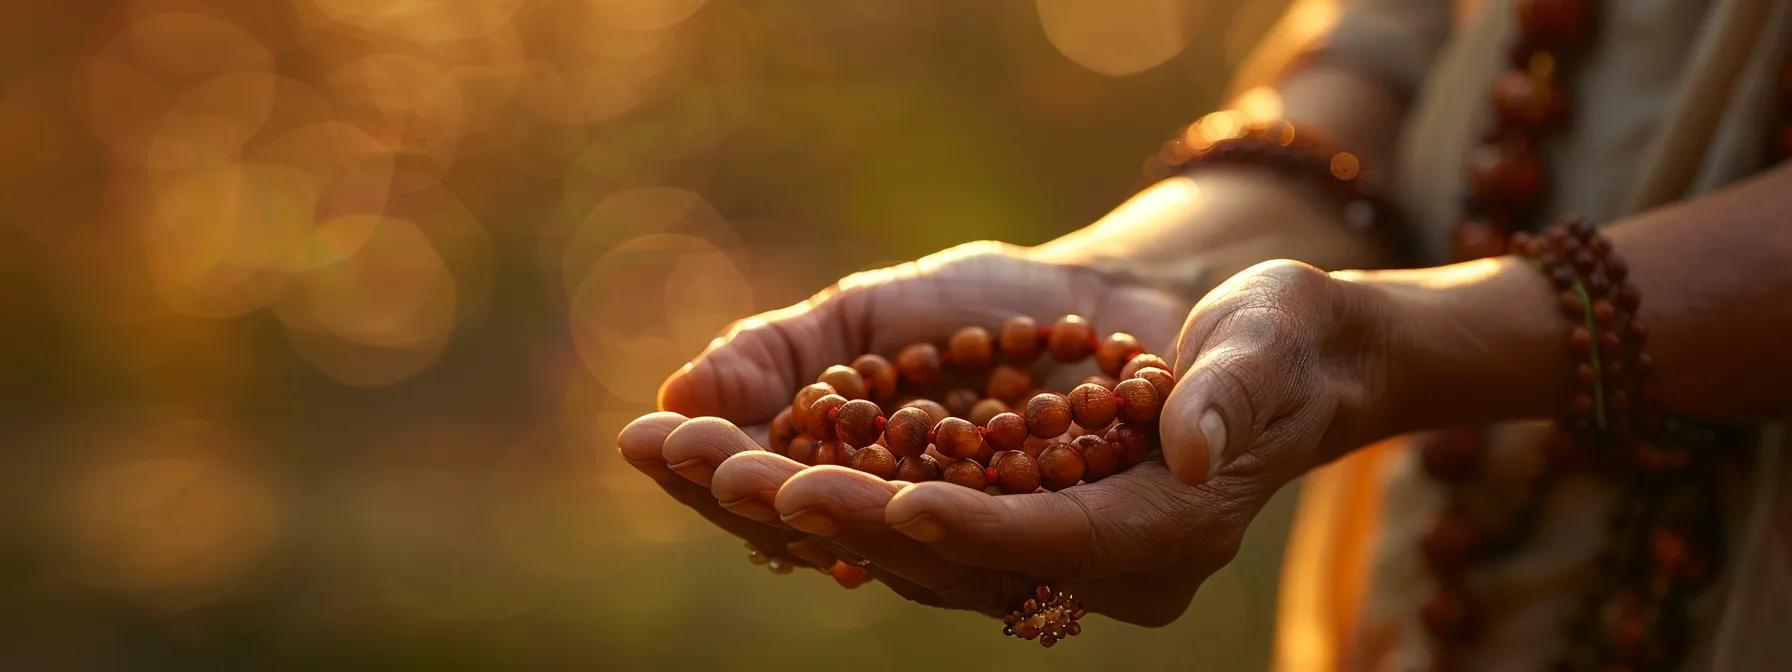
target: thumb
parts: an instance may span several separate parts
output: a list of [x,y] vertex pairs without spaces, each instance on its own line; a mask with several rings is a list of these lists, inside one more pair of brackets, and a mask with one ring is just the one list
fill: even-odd
[[[1269,320],[1252,320],[1248,310],[1235,313],[1225,320],[1228,332],[1217,344],[1189,343],[1200,336],[1195,328],[1186,329],[1177,354],[1177,384],[1166,401],[1159,422],[1165,461],[1178,480],[1196,486],[1211,478],[1233,460],[1256,445],[1271,421],[1291,410],[1293,376],[1288,375],[1289,367],[1299,367],[1292,350],[1279,343]],[[1191,316],[1191,328],[1199,317]]]

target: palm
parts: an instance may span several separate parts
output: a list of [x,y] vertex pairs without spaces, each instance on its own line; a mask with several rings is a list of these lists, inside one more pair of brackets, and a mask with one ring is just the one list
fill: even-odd
[[[869,559],[873,574],[905,597],[928,604],[994,613],[1007,610],[1038,581],[1052,582],[1078,594],[1091,608],[1128,621],[1162,625],[1179,616],[1203,578],[1231,558],[1238,539],[1225,525],[1249,519],[1268,493],[1223,497],[1227,480],[1196,487],[1177,484],[1160,462],[1151,462],[1117,476],[1056,493],[995,497],[938,482],[902,489],[867,475],[835,467],[807,467],[770,452],[750,450],[755,443],[726,423],[694,420],[661,445],[635,451],[677,466],[690,482],[665,484],[724,528],[753,542],[801,540],[803,530],[822,532],[820,547],[831,553]],[[745,427],[765,422],[822,368],[866,352],[891,352],[913,341],[940,341],[966,324],[994,325],[1019,313],[1042,318],[1073,313],[1085,315],[1101,329],[1133,332],[1151,351],[1168,352],[1188,308],[1166,295],[1115,281],[1088,269],[1027,260],[999,246],[969,246],[896,268],[856,275],[805,304],[743,321],[661,390],[661,406],[691,416],[714,415]],[[916,534],[915,517],[929,518],[948,534],[939,540]],[[820,512],[833,529],[817,529],[802,512]],[[753,521],[714,508],[718,500]],[[1204,539],[1199,547],[1178,543],[1186,539]]]

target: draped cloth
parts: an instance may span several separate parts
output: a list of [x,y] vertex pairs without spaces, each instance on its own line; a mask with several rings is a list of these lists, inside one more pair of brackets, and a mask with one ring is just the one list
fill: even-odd
[[[1779,73],[1792,55],[1792,2],[1768,0],[1604,0],[1595,35],[1564,72],[1572,119],[1541,144],[1551,188],[1540,208],[1543,222],[1571,212],[1600,223],[1722,187],[1764,169],[1778,102]],[[1286,556],[1278,608],[1276,668],[1288,670],[1421,670],[1427,662],[1427,639],[1417,613],[1432,589],[1417,548],[1446,494],[1427,479],[1403,440],[1395,439],[1362,449],[1305,477]],[[1291,52],[1371,73],[1412,93],[1392,184],[1426,263],[1445,262],[1461,193],[1464,160],[1488,119],[1491,82],[1507,66],[1506,49],[1516,29],[1511,0],[1301,0],[1240,78],[1263,77]],[[1536,448],[1548,427],[1535,421],[1490,427],[1482,497],[1542,497],[1542,513],[1528,545],[1474,573],[1477,594],[1487,596],[1476,638],[1460,659],[1467,669],[1525,670],[1549,667],[1567,650],[1565,621],[1579,606],[1617,496],[1610,485],[1588,476],[1565,476],[1540,493],[1528,489],[1541,465]],[[1792,653],[1792,490],[1792,458],[1784,454],[1781,428],[1769,426],[1753,449],[1746,486],[1726,497],[1727,560],[1716,582],[1690,606],[1695,630],[1683,670],[1781,670]]]

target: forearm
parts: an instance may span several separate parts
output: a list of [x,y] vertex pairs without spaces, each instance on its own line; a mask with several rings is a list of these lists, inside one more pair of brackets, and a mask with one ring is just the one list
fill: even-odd
[[[1216,166],[1155,184],[1090,226],[1035,248],[1035,253],[1046,259],[1115,267],[1182,294],[1192,302],[1215,283],[1255,263],[1272,258],[1295,258],[1326,268],[1375,267],[1387,264],[1387,254],[1368,238],[1345,227],[1338,219],[1339,208],[1298,181],[1265,169],[1248,166]],[[1332,68],[1312,68],[1293,75],[1277,87],[1284,119],[1320,129],[1362,159],[1367,172],[1386,176],[1403,108],[1398,94],[1370,79]]]
[[[1706,197],[1646,212],[1607,230],[1616,250],[1630,263],[1630,279],[1643,298],[1638,314],[1651,330],[1646,349],[1655,362],[1653,380],[1669,413],[1702,420],[1759,420],[1785,417],[1792,404],[1792,389],[1783,384],[1783,374],[1792,370],[1792,350],[1782,346],[1792,327],[1792,232],[1784,218],[1792,209],[1792,169],[1781,169]],[[1566,406],[1573,363],[1565,341],[1571,325],[1559,315],[1554,289],[1530,263],[1507,257],[1433,269],[1344,275],[1385,298],[1402,326],[1389,333],[1390,349],[1403,354],[1390,358],[1390,395],[1403,409],[1391,420],[1394,430],[1554,415]]]

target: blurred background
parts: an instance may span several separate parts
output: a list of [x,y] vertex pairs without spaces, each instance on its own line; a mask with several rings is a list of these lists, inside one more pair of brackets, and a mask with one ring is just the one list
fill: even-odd
[[954,1],[940,0],[283,0],[13,1],[0,12],[0,356],[0,665],[16,669],[263,667],[781,669],[1264,668],[1290,491],[1254,525],[1240,558],[1208,583],[1181,622],[1153,631],[1095,618],[1087,635],[1050,651],[1000,638],[992,620],[909,605],[875,585],[847,592],[812,571],[777,577],[745,561],[745,549],[666,498],[616,456],[612,438],[625,421],[651,408],[657,382],[736,317],[794,302],[840,276],[981,237],[1033,244],[1090,222],[1136,189],[1140,162],[1173,128],[1216,106],[1233,70],[1284,10],[1285,0]]

